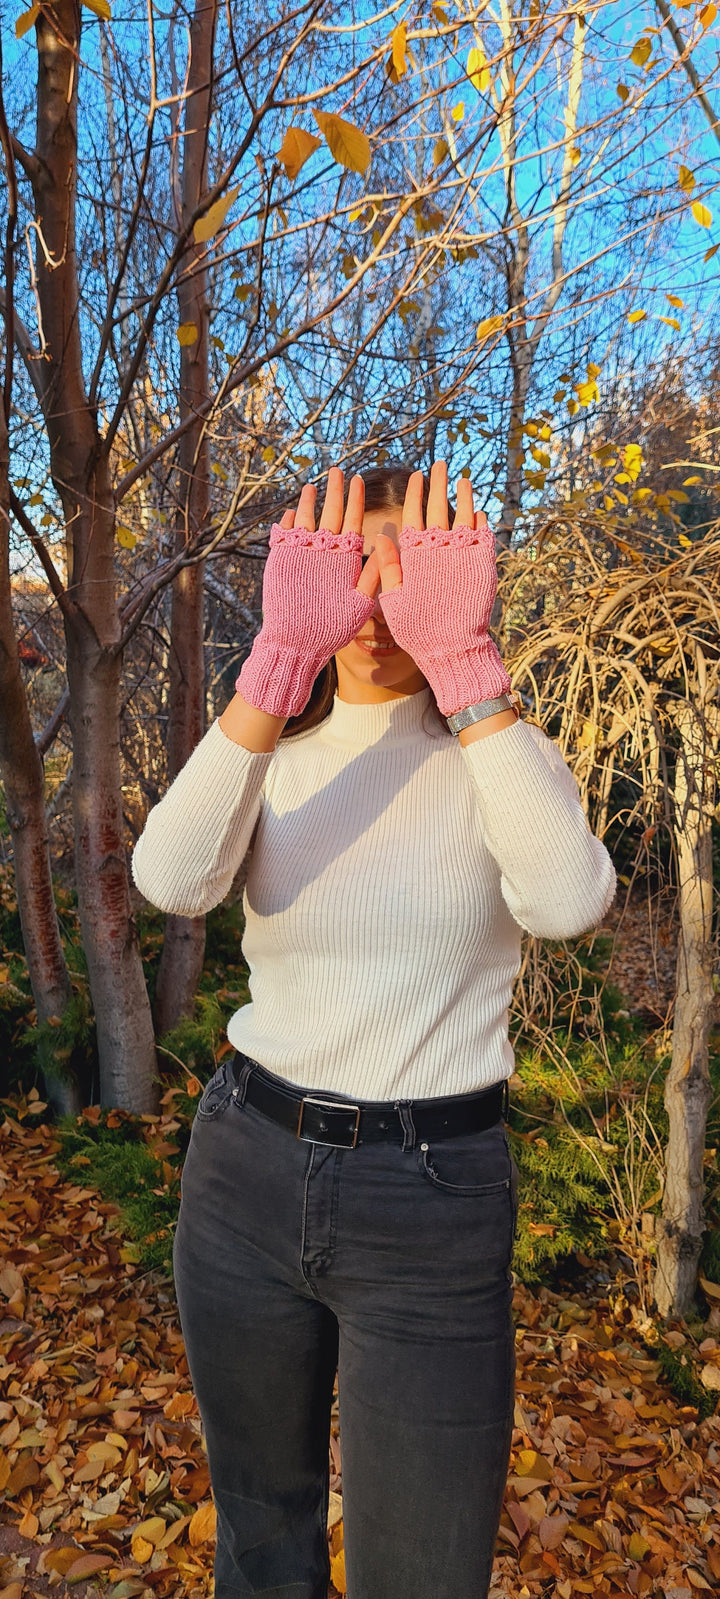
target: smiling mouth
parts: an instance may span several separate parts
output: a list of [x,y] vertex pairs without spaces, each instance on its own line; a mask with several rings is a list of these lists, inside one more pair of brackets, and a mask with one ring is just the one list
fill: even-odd
[[398,651],[398,646],[394,643],[387,645],[375,645],[363,640],[356,640],[356,642],[363,652],[375,658],[383,658]]

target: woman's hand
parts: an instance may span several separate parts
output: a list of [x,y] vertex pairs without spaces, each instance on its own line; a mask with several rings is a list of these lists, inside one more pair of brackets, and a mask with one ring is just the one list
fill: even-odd
[[483,512],[474,513],[472,487],[468,478],[458,480],[457,509],[452,530],[448,526],[446,462],[435,462],[431,471],[427,513],[429,527],[424,529],[422,514],[423,475],[415,472],[408,483],[399,540],[400,556],[391,540],[380,534],[377,539],[381,585],[380,605],[393,637],[415,662],[432,687],[441,712],[447,716],[468,705],[510,691],[511,683],[488,629],[497,589],[497,575],[494,538]]
[[315,487],[305,485],[296,510],[288,510],[271,531],[262,592],[263,625],[235,684],[246,703],[273,715],[288,717],[298,715],[307,703],[317,675],[337,651],[349,644],[374,610],[378,575],[377,560],[370,560],[362,570],[364,483],[356,476],[350,484],[347,509],[343,518],[343,473],[334,467],[329,474],[320,528],[315,532]]

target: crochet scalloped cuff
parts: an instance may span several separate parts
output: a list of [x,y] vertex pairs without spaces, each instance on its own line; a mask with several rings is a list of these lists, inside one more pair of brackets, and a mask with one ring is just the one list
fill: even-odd
[[337,550],[363,554],[363,537],[361,533],[349,531],[338,534],[329,529],[323,528],[313,531],[301,528],[286,529],[277,524],[272,525],[268,547],[274,548],[281,544],[290,547],[308,547],[333,551]]
[[402,527],[399,537],[399,546],[401,550],[418,546],[425,547],[448,546],[458,548],[473,546],[482,546],[495,552],[495,535],[488,526],[476,530],[468,525],[461,525],[451,529],[445,529],[438,526],[433,526],[425,530],[419,530],[411,526]]

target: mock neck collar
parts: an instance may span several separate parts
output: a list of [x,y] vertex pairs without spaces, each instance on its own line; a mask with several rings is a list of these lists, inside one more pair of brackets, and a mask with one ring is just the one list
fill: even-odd
[[416,693],[377,703],[352,703],[344,701],[335,692],[332,711],[322,724],[320,730],[325,737],[359,749],[368,747],[382,740],[386,742],[422,736],[427,733],[421,719],[431,702],[431,689],[427,686]]

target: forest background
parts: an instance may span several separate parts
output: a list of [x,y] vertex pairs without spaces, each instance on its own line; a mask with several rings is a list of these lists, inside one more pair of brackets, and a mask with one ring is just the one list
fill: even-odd
[[[229,1049],[223,1024],[249,993],[241,949],[243,868],[225,902],[205,918],[163,917],[133,888],[128,859],[147,815],[226,702],[261,621],[262,574],[270,522],[333,462],[350,472],[397,457],[426,470],[438,456],[472,480],[497,534],[499,593],[492,627],[526,712],[559,744],[619,872],[619,902],[603,929],[556,945],[526,937],[510,1023],[516,1054],[511,1135],[524,1186],[515,1270],[531,1284],[574,1258],[584,1270],[615,1248],[639,1326],[669,1314],[712,1316],[720,1305],[720,979],[718,973],[718,755],[720,751],[718,285],[718,18],[715,4],[447,3],[267,5],[260,20],[247,7],[50,0],[18,13],[2,35],[3,403],[0,414],[1,1049],[5,1104],[55,1117],[67,1149],[125,1209],[140,1261],[168,1269],[181,1163],[199,1089]],[[623,926],[641,926],[648,970],[622,969],[614,957]],[[671,953],[670,993],[657,982],[662,951]]]

